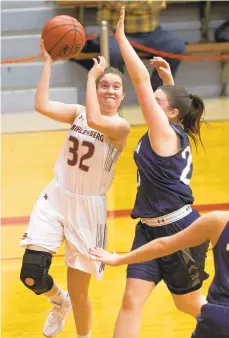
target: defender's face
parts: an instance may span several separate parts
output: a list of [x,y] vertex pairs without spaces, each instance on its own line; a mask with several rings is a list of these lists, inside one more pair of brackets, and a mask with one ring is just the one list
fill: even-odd
[[99,84],[98,82],[97,94],[99,105],[102,112],[117,112],[118,108],[120,105],[124,97],[123,88],[121,79],[118,75],[114,74],[105,74],[100,80]]
[[169,110],[169,104],[166,93],[162,90],[161,89],[157,89],[154,94],[157,102],[162,109],[165,113],[167,116],[168,117],[167,113]]
[[157,89],[154,94],[157,102],[164,112],[169,120],[174,120],[172,119],[177,118],[178,114],[178,110],[176,109],[172,109],[169,104],[167,94],[161,89]]

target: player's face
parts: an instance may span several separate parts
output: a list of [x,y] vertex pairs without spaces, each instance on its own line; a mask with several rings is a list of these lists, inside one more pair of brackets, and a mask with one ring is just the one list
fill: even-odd
[[178,110],[176,109],[172,109],[169,104],[167,94],[161,89],[157,89],[154,94],[157,102],[162,109],[165,113],[169,120],[173,120],[173,119],[177,118],[178,114]]
[[100,80],[99,84],[98,82],[97,95],[99,104],[102,111],[107,113],[112,112],[117,112],[118,108],[120,105],[124,97],[122,81],[120,77],[118,75],[114,74],[105,74]]

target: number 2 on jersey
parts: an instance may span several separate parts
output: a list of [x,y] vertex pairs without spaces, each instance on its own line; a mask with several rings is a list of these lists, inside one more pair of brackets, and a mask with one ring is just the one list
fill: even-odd
[[187,164],[183,170],[181,175],[180,177],[180,181],[187,185],[190,185],[190,180],[187,176],[191,169],[192,161],[192,156],[191,147],[189,146],[187,146],[183,151],[181,154],[182,156],[182,158],[187,159]]
[[78,160],[78,152],[79,146],[82,146],[87,148],[87,152],[80,158],[79,163],[79,168],[84,171],[88,172],[89,168],[90,167],[82,163],[84,162],[84,161],[92,157],[94,153],[95,149],[95,145],[87,141],[83,141],[82,144],[83,145],[80,145],[78,139],[72,136],[70,136],[68,140],[72,142],[72,146],[70,148],[69,146],[69,151],[72,155],[72,160],[68,159],[67,163],[71,166],[75,166],[77,164]]

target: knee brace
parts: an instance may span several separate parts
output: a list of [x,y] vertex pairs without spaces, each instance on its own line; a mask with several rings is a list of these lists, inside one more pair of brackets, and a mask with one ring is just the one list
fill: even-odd
[[[47,252],[38,251],[26,249],[23,259],[21,271],[20,275],[20,279],[25,286],[31,290],[37,295],[40,295],[47,292],[51,290],[54,284],[52,277],[48,273],[52,260],[52,255]],[[26,278],[31,278],[35,283],[31,286],[26,283]]]

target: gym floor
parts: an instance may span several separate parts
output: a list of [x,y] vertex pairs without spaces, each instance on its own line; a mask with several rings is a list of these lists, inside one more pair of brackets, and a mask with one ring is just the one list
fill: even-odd
[[[19,247],[20,238],[27,226],[31,210],[40,192],[53,177],[53,167],[58,153],[65,137],[66,133],[62,125],[52,124],[46,119],[26,114],[2,116],[2,212],[1,227],[2,249],[1,253],[2,267],[2,338],[35,338],[42,337],[43,324],[50,308],[46,298],[35,295],[25,288],[19,279],[21,260],[24,250]],[[207,114],[208,125],[203,124],[202,131],[202,137],[206,152],[199,147],[198,154],[193,150],[194,173],[192,181],[192,186],[195,198],[195,205],[202,212],[213,210],[224,210],[229,209],[229,128],[228,103],[223,99],[208,99]],[[115,179],[112,187],[108,194],[108,249],[120,252],[129,251],[134,234],[134,226],[136,222],[129,217],[130,211],[133,205],[136,191],[136,169],[133,160],[133,151],[138,140],[146,130],[146,125],[132,126],[132,130],[125,150],[117,164]],[[195,325],[195,320],[184,314],[178,312],[173,304],[172,299],[164,283],[160,283],[149,299],[143,311],[140,338],[156,337],[183,338],[189,338]],[[90,291],[93,304],[93,330],[92,338],[111,338],[116,318],[120,307],[125,284],[125,267],[112,268],[106,267],[103,281],[92,280]],[[66,268],[64,262],[64,248],[62,247],[53,260],[51,272],[57,283],[66,289]],[[73,317],[70,313],[64,330],[59,334],[60,338],[76,338]],[[212,252],[209,248],[206,264],[206,269],[210,274],[211,278],[204,283],[203,291],[205,295],[212,279],[214,271]],[[126,111],[128,118],[133,120],[133,113]],[[140,115],[135,115],[135,119],[141,119]]]

